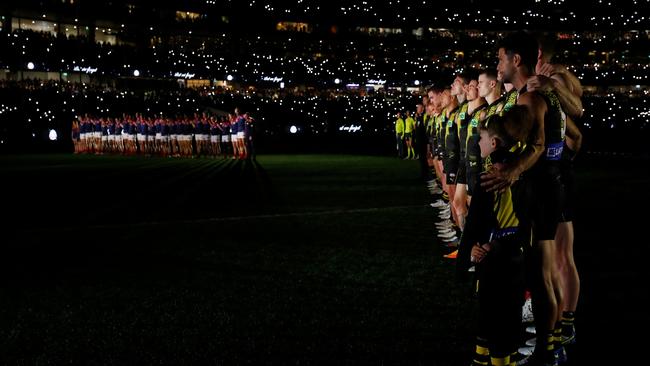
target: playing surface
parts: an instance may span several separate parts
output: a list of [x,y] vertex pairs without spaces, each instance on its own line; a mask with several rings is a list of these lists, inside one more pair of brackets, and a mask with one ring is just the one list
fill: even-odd
[[[0,279],[0,356],[3,364],[272,364],[385,364],[468,365],[472,351],[476,303],[468,286],[455,282],[453,262],[442,258],[448,250],[436,242],[429,194],[418,176],[417,162],[381,157],[331,155],[260,156],[257,162],[212,159],[178,159],[61,155],[0,156],[4,216]],[[582,275],[583,292],[578,311],[578,347],[573,354],[583,359],[595,352],[604,360],[620,356],[625,360],[637,359],[638,354],[611,348],[624,341],[640,346],[641,340],[628,339],[621,330],[648,323],[648,298],[642,267],[649,246],[643,216],[631,213],[650,204],[646,190],[650,179],[646,160],[593,157],[584,157],[577,172],[581,190],[576,228],[576,259]]]

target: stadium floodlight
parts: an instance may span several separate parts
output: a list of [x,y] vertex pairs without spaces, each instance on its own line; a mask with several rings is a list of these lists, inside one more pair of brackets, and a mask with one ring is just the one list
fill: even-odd
[[228,76],[227,74],[227,78],[226,76],[227,81],[231,81],[235,78],[233,76],[229,74]]
[[298,130],[296,126],[294,125],[292,125],[289,130],[291,132],[289,133],[295,134],[299,131]]
[[341,80],[339,78],[335,78],[337,79],[334,79],[334,83],[336,84],[340,84]]
[[58,136],[57,132],[53,129],[50,129],[49,132],[49,140],[52,141],[56,141],[58,137]]
[[133,75],[136,77],[140,76],[140,74],[139,69],[138,71],[137,69],[133,71]]
[[35,67],[34,63],[33,62],[29,62],[27,63],[27,67],[29,70],[33,70]]

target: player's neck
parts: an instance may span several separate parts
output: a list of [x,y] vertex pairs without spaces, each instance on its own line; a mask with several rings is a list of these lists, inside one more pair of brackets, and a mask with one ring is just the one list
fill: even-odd
[[454,110],[459,105],[457,99],[453,98],[451,102],[446,108],[447,116],[451,113],[450,112]]
[[492,104],[497,100],[500,98],[501,92],[499,89],[495,88],[490,91],[490,92],[485,98],[488,104]]
[[468,110],[470,110],[472,111],[479,107],[485,103],[485,99],[481,97],[479,97],[475,99],[470,101],[469,102]]
[[522,70],[520,70],[515,76],[512,81],[513,86],[516,90],[521,91],[526,84],[531,75],[527,74],[529,73]]

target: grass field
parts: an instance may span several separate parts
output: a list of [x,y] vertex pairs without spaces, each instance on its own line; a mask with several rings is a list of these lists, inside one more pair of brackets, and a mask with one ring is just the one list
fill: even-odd
[[[5,193],[1,266],[0,320],[0,364],[346,364],[469,365],[476,309],[470,288],[455,282],[453,263],[441,257],[448,251],[436,242],[429,196],[418,176],[418,164],[384,157],[330,155],[260,156],[257,162],[198,159],[151,159],[102,156],[34,155],[0,157],[0,172]],[[578,172],[580,187],[576,247],[578,267],[582,271],[583,293],[578,311],[579,341],[573,364],[583,365],[595,349],[601,360],[635,360],[639,354],[618,355],[616,347],[624,341],[640,348],[642,340],[623,339],[623,328],[648,325],[648,295],[642,276],[645,259],[630,252],[648,253],[644,216],[632,215],[630,209],[650,204],[646,191],[649,180],[647,161],[585,158]],[[634,204],[626,207],[624,192],[633,193]]]

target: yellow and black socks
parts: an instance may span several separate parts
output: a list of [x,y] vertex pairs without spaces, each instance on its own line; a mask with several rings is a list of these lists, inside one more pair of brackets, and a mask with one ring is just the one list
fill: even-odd
[[497,357],[491,356],[491,365],[496,366],[510,366],[511,364],[509,355],[508,355],[504,357]]
[[567,344],[571,344],[575,343],[575,327],[574,323],[575,319],[575,313],[570,311],[566,311],[562,313],[561,321],[562,331],[562,344],[566,345]]
[[556,322],[555,328],[553,330],[553,343],[555,348],[557,348],[558,344],[562,343],[561,342],[562,327],[560,322]]
[[557,322],[553,334],[554,335],[553,342],[555,358],[560,364],[566,362],[567,358],[566,352],[563,345],[562,340],[562,326],[561,322]]
[[554,338],[555,340],[554,331],[550,331],[550,332],[540,339],[538,336],[537,343],[533,357],[540,362],[544,363],[546,365],[557,365],[558,363],[555,355]]
[[488,349],[487,344],[487,340],[481,337],[476,337],[476,343],[475,352],[472,364],[474,366],[485,365],[489,365],[490,358]]

